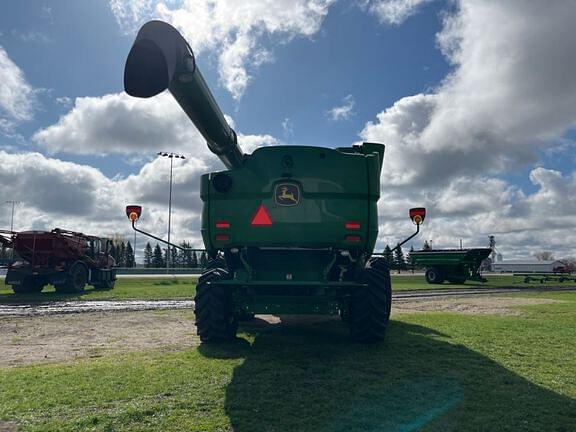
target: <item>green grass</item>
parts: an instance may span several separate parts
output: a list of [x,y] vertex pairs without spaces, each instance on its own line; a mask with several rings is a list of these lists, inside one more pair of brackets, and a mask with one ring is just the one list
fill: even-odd
[[54,291],[54,287],[49,285],[44,288],[43,292],[38,294],[16,295],[9,286],[3,285],[0,281],[0,303],[19,302],[31,302],[63,300],[96,300],[113,299],[117,300],[122,299],[163,299],[194,298],[197,277],[183,278],[167,278],[121,278],[117,280],[115,288],[111,290],[96,290],[89,286],[83,294],[58,294]]
[[[12,292],[11,288],[0,283],[0,303],[19,302],[36,302],[62,300],[93,300],[116,299],[146,299],[150,300],[159,299],[193,298],[195,294],[195,285],[198,277],[182,278],[173,278],[168,276],[155,278],[121,278],[117,280],[116,286],[113,290],[105,291],[94,290],[89,285],[83,294],[66,295],[56,294],[52,286],[47,286],[42,293],[29,295],[17,295]],[[412,275],[404,276],[392,275],[392,285],[394,291],[420,290],[427,289],[453,289],[482,287],[487,288],[493,288],[505,286],[511,286],[519,288],[565,286],[575,285],[574,282],[555,283],[551,282],[545,284],[520,282],[520,279],[509,276],[488,276],[488,283],[481,283],[468,281],[464,284],[451,284],[431,285],[426,282],[423,275]]]
[[182,430],[251,432],[256,431],[546,431],[567,432],[576,430],[576,358],[574,354],[576,319],[576,293],[545,293],[537,296],[564,301],[560,303],[523,307],[523,316],[476,316],[440,313],[399,315],[391,323],[385,344],[361,345],[349,342],[345,327],[337,321],[308,324],[273,325],[257,322],[242,326],[239,340],[232,344],[201,347],[175,353],[146,352],[127,355],[115,355],[67,364],[22,367],[0,370],[0,421],[17,421],[21,430],[42,431],[178,431]]

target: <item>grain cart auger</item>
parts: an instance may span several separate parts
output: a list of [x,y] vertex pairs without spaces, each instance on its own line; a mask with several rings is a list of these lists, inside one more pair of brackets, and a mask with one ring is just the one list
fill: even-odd
[[196,325],[202,342],[234,339],[239,320],[258,314],[339,314],[350,326],[353,339],[360,341],[376,341],[383,338],[390,314],[391,292],[389,269],[385,261],[372,256],[378,233],[377,201],[380,195],[380,176],[384,154],[383,144],[370,143],[337,149],[305,146],[271,146],[259,148],[247,156],[238,146],[236,134],[225,120],[201,74],[190,46],[172,26],[159,21],[150,21],[141,28],[127,58],[124,76],[125,91],[132,96],[148,98],[168,89],[206,140],[209,149],[221,159],[227,170],[202,175],[200,193],[203,204],[201,233],[207,251],[212,260],[208,269],[199,279],[195,301]]

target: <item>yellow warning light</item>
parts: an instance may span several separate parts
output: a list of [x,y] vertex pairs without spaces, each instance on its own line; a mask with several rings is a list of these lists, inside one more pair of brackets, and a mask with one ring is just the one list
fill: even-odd
[[138,220],[139,218],[138,214],[135,212],[131,212],[129,215],[129,219],[134,222]]

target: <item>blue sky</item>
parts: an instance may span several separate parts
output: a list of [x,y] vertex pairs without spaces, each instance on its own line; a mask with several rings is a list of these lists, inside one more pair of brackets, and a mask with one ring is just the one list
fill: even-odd
[[[189,160],[175,170],[175,236],[199,242],[198,176],[204,171],[221,168],[219,161],[206,151],[201,138],[167,94],[154,101],[134,101],[122,93],[123,64],[139,26],[150,19],[164,19],[177,27],[196,51],[201,69],[223,111],[231,118],[245,148],[274,144],[346,146],[364,139],[383,142],[388,146],[382,181],[380,244],[397,242],[408,229],[405,214],[409,206],[424,205],[430,209],[430,222],[423,236],[445,247],[455,247],[461,237],[466,245],[486,245],[488,234],[495,234],[505,258],[527,257],[540,250],[551,250],[559,257],[576,255],[565,240],[576,225],[570,216],[576,209],[574,126],[576,122],[576,61],[571,58],[576,39],[571,27],[576,10],[570,1],[559,0],[551,5],[523,0],[499,1],[365,0],[246,0],[186,0],[35,1],[3,3],[0,18],[0,82],[0,179],[8,184],[0,193],[2,200],[20,199],[18,228],[47,228],[60,224],[104,233],[128,234],[121,210],[126,201],[144,202],[148,225],[157,232],[165,232],[166,165],[153,158],[157,150],[173,150],[188,154]],[[3,226],[8,222],[5,210],[0,216]]]

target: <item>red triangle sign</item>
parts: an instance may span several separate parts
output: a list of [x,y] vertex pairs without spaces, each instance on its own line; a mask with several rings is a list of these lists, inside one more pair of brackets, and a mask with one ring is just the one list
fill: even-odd
[[266,209],[262,204],[258,209],[251,222],[252,226],[267,226],[272,225],[272,221],[267,210]]

